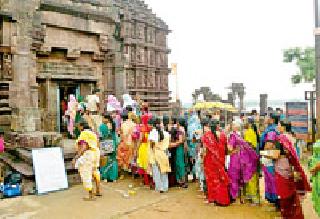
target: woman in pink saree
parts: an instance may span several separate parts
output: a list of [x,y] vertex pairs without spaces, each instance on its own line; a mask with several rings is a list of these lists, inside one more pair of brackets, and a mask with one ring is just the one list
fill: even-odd
[[74,95],[71,94],[69,98],[68,107],[66,113],[69,117],[68,124],[67,128],[70,135],[73,137],[74,133],[75,119],[78,107],[78,103]]
[[229,168],[228,173],[231,183],[230,190],[230,194],[233,201],[238,197],[241,186],[242,187],[252,178],[254,174],[257,170],[258,160],[258,156],[254,150],[249,146],[247,142],[244,141],[238,133],[240,126],[238,123],[233,123],[233,130],[229,138],[228,144],[228,148],[231,154],[230,157],[230,164]]

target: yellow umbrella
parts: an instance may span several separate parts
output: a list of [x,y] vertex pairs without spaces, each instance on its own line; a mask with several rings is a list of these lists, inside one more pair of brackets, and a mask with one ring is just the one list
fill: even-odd
[[214,102],[207,102],[206,101],[205,106],[206,109],[210,109],[215,107]]
[[195,104],[194,107],[196,109],[204,109],[204,107],[205,103],[203,102],[199,102]]
[[232,112],[236,112],[238,110],[230,104],[225,104],[225,110]]
[[196,109],[210,109],[217,108],[229,111],[236,111],[236,110],[231,104],[227,104],[220,102],[199,102],[194,105],[195,110]]
[[224,103],[220,102],[216,102],[216,107],[222,109],[224,109],[225,105]]

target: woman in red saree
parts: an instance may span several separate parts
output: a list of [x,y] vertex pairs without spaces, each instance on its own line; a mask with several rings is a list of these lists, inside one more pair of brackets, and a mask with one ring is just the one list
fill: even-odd
[[303,219],[304,217],[300,201],[299,195],[304,195],[306,192],[311,191],[311,188],[304,171],[300,163],[298,158],[294,147],[289,139],[285,135],[281,135],[278,137],[280,145],[280,155],[275,164],[275,172],[276,186],[277,192],[280,197],[280,206],[282,217],[286,219]]
[[226,142],[224,133],[219,133],[219,138],[217,135],[216,128],[215,124],[204,123],[204,134],[202,138],[202,141],[206,149],[206,153],[204,159],[204,170],[206,179],[207,187],[207,197],[209,203],[214,203],[221,206],[226,206],[230,204],[229,192],[228,191],[229,180],[228,175],[225,170],[225,144]]
[[275,181],[277,193],[279,197],[280,203],[280,207],[282,218],[287,219],[303,219],[304,217],[300,200],[300,195],[304,195],[306,192],[311,191],[311,188],[304,171],[300,163],[298,158],[294,147],[289,139],[283,134],[277,136],[277,143],[278,141],[277,149],[274,153],[268,156],[275,160]]

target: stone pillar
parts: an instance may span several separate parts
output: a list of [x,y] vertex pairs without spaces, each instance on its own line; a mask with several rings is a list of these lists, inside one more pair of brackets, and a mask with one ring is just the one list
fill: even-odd
[[12,130],[18,132],[32,132],[37,131],[41,128],[40,119],[40,115],[38,107],[38,86],[36,82],[36,55],[31,49],[32,39],[33,19],[36,9],[39,5],[39,1],[31,0],[20,1],[12,0],[16,2],[15,7],[11,8],[16,16],[17,22],[16,26],[17,32],[15,48],[13,52],[12,72],[13,80],[10,89],[10,105],[12,108]]
[[126,76],[126,72],[124,68],[123,62],[122,55],[119,48],[117,52],[115,52],[115,66],[114,64],[115,70],[115,95],[120,102],[122,99],[122,95],[126,93],[127,93],[127,87]]
[[239,93],[240,105],[240,111],[244,110],[244,93],[240,92],[242,93]]
[[115,70],[115,96],[118,98],[119,102],[122,98],[122,95],[126,93],[127,92],[126,83],[126,74],[124,69],[120,67],[116,67]]
[[268,107],[267,101],[268,97],[268,95],[266,94],[260,94],[260,115],[263,115],[267,113]]
[[229,93],[228,94],[228,102],[232,104],[234,107],[234,97],[232,92],[231,92]]

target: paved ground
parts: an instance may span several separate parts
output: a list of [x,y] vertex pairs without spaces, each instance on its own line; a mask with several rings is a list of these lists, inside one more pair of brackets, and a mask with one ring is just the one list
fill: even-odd
[[[149,219],[154,218],[200,218],[239,219],[245,218],[246,219],[268,219],[279,217],[279,214],[275,213],[270,205],[264,204],[260,207],[255,207],[247,205],[234,204],[228,207],[217,207],[203,203],[203,199],[198,196],[202,193],[197,192],[197,188],[196,184],[191,184],[189,189],[186,190],[177,188],[172,189],[166,194],[158,194],[145,187],[139,185],[139,180],[133,181],[129,179],[114,183],[102,183],[104,197],[98,199],[94,202],[86,202],[82,200],[84,194],[81,186],[76,186],[65,191],[61,191],[42,196],[28,196],[12,199],[0,200],[0,218],[52,218],[56,219],[63,218],[75,218],[79,219],[84,218],[145,218]],[[306,218],[311,219],[316,218],[311,205],[310,198],[304,201]],[[127,198],[122,195],[128,193],[129,185],[132,185],[136,194]]]

